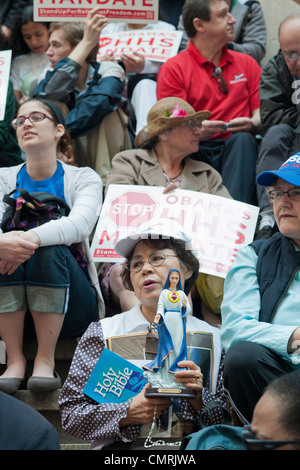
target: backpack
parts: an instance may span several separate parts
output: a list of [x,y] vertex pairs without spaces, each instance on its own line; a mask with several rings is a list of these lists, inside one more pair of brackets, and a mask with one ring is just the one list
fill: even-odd
[[[67,203],[60,198],[47,192],[36,192],[29,194],[23,187],[12,191],[8,194],[4,195],[3,200],[8,206],[4,214],[1,225],[2,232],[8,232],[14,230],[21,230],[26,231],[39,226],[53,219],[58,219],[69,214],[70,209]],[[19,192],[20,196],[15,199],[11,197],[15,192]]]
[[[56,220],[64,216],[68,216],[70,212],[70,208],[64,200],[50,193],[44,192],[34,192],[29,194],[28,191],[22,188],[18,188],[3,196],[3,201],[8,205],[2,218],[1,228],[4,233],[15,230],[21,230],[26,231],[41,225],[52,220]],[[83,270],[87,265],[87,258],[83,242],[77,242],[67,247],[79,265]],[[20,196],[15,199],[11,197],[15,192],[19,192]]]
[[242,435],[243,427],[239,427],[231,425],[218,424],[216,425],[209,426],[196,432],[184,437],[181,444],[180,450],[246,450]]
[[[198,431],[184,437],[179,450],[244,450],[246,449],[244,444],[242,435],[243,427],[233,426],[232,423],[232,418],[227,408],[220,405],[216,400],[213,400],[205,405],[201,412],[200,419],[200,423],[201,429]],[[222,410],[223,416],[222,424],[212,425],[211,426],[207,425],[203,417],[205,413],[216,407]]]

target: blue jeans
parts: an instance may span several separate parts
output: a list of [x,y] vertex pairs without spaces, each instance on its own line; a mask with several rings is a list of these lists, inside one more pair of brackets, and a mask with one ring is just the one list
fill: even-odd
[[82,335],[90,323],[99,319],[96,293],[83,270],[79,266],[67,247],[63,245],[38,248],[32,257],[23,264],[11,275],[0,275],[0,313],[20,311],[26,311],[24,338],[35,338],[34,327],[30,311],[61,314],[65,317],[60,337],[67,338],[73,338]]
[[209,164],[221,174],[225,186],[228,190],[233,199],[246,203],[256,205],[256,166],[258,154],[258,145],[256,140],[250,133],[244,132],[238,132],[233,134],[227,139],[216,139],[199,143],[199,149],[198,153],[190,155],[193,159],[204,162]]
[[224,384],[225,392],[229,399],[240,420],[244,424],[248,424],[251,422],[254,409],[268,384],[281,374],[290,372],[293,370],[285,360],[274,352],[263,346],[249,341],[242,341],[232,345],[226,353],[224,364]]

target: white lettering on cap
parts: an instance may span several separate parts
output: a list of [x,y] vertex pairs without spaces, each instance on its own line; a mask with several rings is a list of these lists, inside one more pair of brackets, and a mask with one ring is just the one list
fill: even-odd
[[295,162],[298,163],[300,163],[300,155],[298,154],[296,154],[292,156],[280,167],[282,168],[286,166],[287,164]]

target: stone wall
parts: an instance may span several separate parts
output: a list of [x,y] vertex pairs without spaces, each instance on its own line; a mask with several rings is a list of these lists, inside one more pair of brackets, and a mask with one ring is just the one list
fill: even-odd
[[264,12],[264,15],[267,28],[268,35],[267,40],[267,46],[266,55],[261,65],[264,66],[271,57],[277,53],[279,47],[278,44],[278,27],[282,20],[286,17],[291,14],[300,14],[300,0],[259,0]]

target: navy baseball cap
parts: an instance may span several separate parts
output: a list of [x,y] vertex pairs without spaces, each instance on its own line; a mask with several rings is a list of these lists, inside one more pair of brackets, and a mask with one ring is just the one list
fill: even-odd
[[300,187],[300,151],[298,153],[290,157],[286,162],[282,164],[279,170],[269,171],[265,171],[258,175],[256,180],[259,185],[265,187],[272,186],[276,178],[280,178],[291,184],[295,185]]

